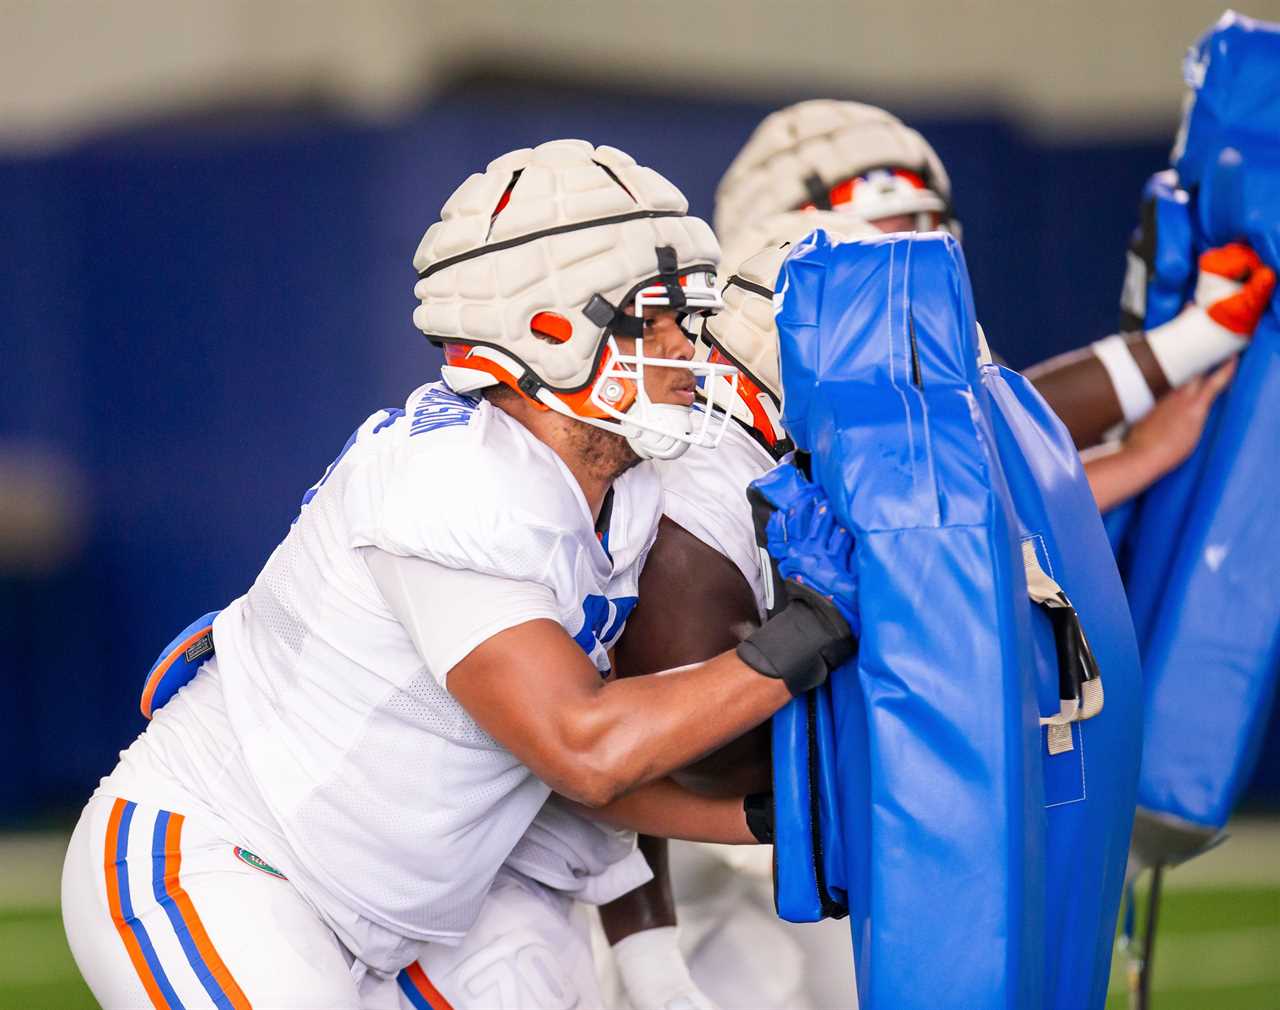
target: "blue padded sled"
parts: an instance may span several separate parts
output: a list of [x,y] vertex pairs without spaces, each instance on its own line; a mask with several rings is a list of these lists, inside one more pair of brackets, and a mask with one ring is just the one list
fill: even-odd
[[[1132,812],[1140,741],[1136,650],[1114,561],[1069,437],[1031,387],[1011,372],[979,362],[972,301],[962,255],[949,235],[899,236],[833,246],[821,231],[797,247],[778,278],[785,423],[842,521],[855,535],[862,635],[857,658],[832,674],[826,694],[796,700],[774,720],[777,893],[780,914],[805,920],[848,907],[861,1003],[864,1008],[1102,1007]],[[1063,716],[1098,678],[1105,680],[1105,705],[1085,722]],[[1079,624],[1064,602],[1033,603],[1027,592],[1030,571],[1080,605]],[[1090,645],[1095,673],[1077,674]],[[826,731],[820,718],[828,695],[832,720]]]
[[[1273,591],[1280,577],[1280,534],[1270,516],[1280,488],[1276,457],[1280,439],[1280,317],[1274,300],[1243,356],[1234,383],[1216,404],[1198,449],[1185,464],[1137,501],[1119,550],[1146,670],[1145,740],[1134,851],[1141,863],[1177,862],[1203,849],[1225,825],[1254,767],[1280,671],[1280,611]],[[1280,26],[1227,13],[1189,52],[1184,73],[1194,95],[1173,160],[1176,176],[1162,172],[1154,186],[1166,193],[1171,181],[1182,187],[1189,226],[1156,229],[1156,263],[1192,263],[1203,249],[1237,239],[1245,239],[1272,268],[1280,268]],[[1154,278],[1147,290],[1147,328],[1167,320],[1171,303],[1155,287],[1171,284]],[[1192,272],[1176,307],[1191,295]]]

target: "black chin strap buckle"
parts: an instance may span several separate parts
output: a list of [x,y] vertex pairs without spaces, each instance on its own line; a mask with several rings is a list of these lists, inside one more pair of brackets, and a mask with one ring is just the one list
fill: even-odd
[[538,394],[543,386],[543,384],[532,371],[525,371],[517,382],[518,389],[528,397],[534,400],[538,400]]

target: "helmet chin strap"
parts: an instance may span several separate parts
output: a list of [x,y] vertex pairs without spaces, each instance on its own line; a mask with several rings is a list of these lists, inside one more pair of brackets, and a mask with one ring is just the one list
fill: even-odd
[[[736,395],[738,372],[736,366],[674,359],[648,358],[643,354],[643,342],[638,340],[635,354],[621,355],[611,335],[609,340],[609,365],[596,377],[590,401],[608,416],[603,418],[576,413],[546,387],[537,388],[528,394],[553,411],[583,423],[622,435],[641,459],[676,459],[695,443],[711,449],[718,445],[730,420],[726,407]],[[663,367],[691,371],[703,377],[704,389],[709,391],[705,404],[697,410],[681,404],[653,402],[646,389],[645,369]],[[634,384],[635,398],[624,413],[613,405],[620,391],[620,381]]]
[[642,428],[632,426],[632,433],[626,436],[628,445],[642,459],[673,460],[683,455],[692,443],[686,438],[690,433],[691,409],[675,404],[655,404],[650,402],[645,411],[646,426]]

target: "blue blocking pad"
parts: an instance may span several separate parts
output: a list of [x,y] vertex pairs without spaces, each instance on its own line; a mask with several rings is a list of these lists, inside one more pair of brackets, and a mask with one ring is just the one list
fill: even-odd
[[[815,813],[818,790],[810,771],[811,746],[819,745],[807,723],[806,698],[795,698],[774,716],[771,723],[772,752],[787,758],[773,765],[774,799],[775,906],[780,917],[793,922],[816,922],[832,914],[824,901],[823,865],[816,857],[821,852],[822,834]],[[829,737],[823,744],[833,746]]]
[[775,794],[775,852],[788,852],[788,859],[775,862],[775,875],[781,875],[775,893],[778,916],[793,922],[815,922],[828,917],[841,918],[848,914],[843,837],[844,827],[837,808],[835,732],[830,687],[825,685],[791,702],[775,716],[771,726],[772,747],[794,757],[774,773],[787,777],[787,787]]
[[149,671],[145,681],[140,702],[141,712],[148,720],[184,686],[194,678],[201,665],[215,653],[211,625],[221,611],[215,611],[204,615],[181,631],[162,651]]
[[[774,720],[775,799],[780,820],[794,812],[802,830],[778,830],[776,849],[778,910],[812,919],[831,900],[848,908],[863,1008],[1102,1007],[1131,820],[1139,746],[1137,653],[1112,555],[1070,438],[1030,386],[994,365],[980,365],[969,282],[959,247],[949,236],[930,234],[833,245],[820,231],[796,248],[777,281],[784,300],[778,317],[787,422],[839,516],[855,536],[862,630],[858,656],[831,675],[829,729],[798,700]],[[1094,718],[1056,727],[1053,754],[1040,718],[1058,713],[1063,693],[1057,639],[1049,617],[1029,597],[1023,543],[1073,602],[1105,682],[1105,706]],[[826,773],[814,775],[815,755],[835,757]],[[828,816],[842,829],[830,836]]]
[[[1100,1008],[1105,1004],[1115,929],[1134,814],[1142,746],[1142,687],[1138,650],[1121,579],[1071,436],[1028,381],[1016,373],[990,364],[982,368],[999,455],[1024,537],[1035,540],[1042,564],[1074,604],[1102,674],[1105,705],[1095,717],[1071,724],[1071,747],[1054,754],[1044,741],[1041,746],[1046,806],[1046,1008]],[[1056,677],[1057,663],[1050,641],[1041,633],[1034,642],[1043,713],[1046,683]]]
[[[1280,670],[1280,611],[1271,588],[1280,576],[1280,534],[1270,517],[1280,485],[1275,459],[1280,439],[1280,316],[1274,301],[1242,356],[1235,381],[1215,406],[1199,446],[1189,460],[1130,506],[1128,521],[1110,517],[1145,664],[1145,739],[1134,850],[1143,862],[1177,861],[1196,852],[1224,827],[1255,765]],[[1178,184],[1189,193],[1190,228],[1158,233],[1157,261],[1192,262],[1205,248],[1243,237],[1272,268],[1280,268],[1280,26],[1228,13],[1189,52],[1184,73],[1193,93],[1174,158]],[[1164,322],[1162,309],[1148,302],[1147,327]]]
[[[1202,200],[1198,200],[1201,221],[1213,218],[1212,208],[1220,205],[1226,218],[1274,232],[1279,226],[1267,212],[1275,208],[1263,202],[1241,201],[1230,185],[1223,189],[1215,175],[1222,167],[1245,164],[1260,156],[1274,166],[1274,149],[1280,145],[1280,24],[1250,18],[1228,11],[1191,49],[1184,64],[1184,78],[1194,97],[1185,114],[1180,138],[1171,160],[1181,186]],[[1264,260],[1277,249],[1255,247]],[[1222,240],[1213,227],[1205,229],[1211,240]],[[1216,192],[1200,193],[1201,188]]]
[[[1280,661],[1280,613],[1273,587],[1280,583],[1280,538],[1272,514],[1280,483],[1275,454],[1280,440],[1280,330],[1273,306],[1257,332],[1199,450],[1184,469],[1193,476],[1153,488],[1141,502],[1139,516],[1130,537],[1130,581],[1136,617],[1141,613],[1146,676],[1146,739],[1139,799],[1143,822],[1157,821],[1155,840],[1142,830],[1136,838],[1139,855],[1148,861],[1176,860],[1190,854],[1226,824],[1254,767],[1272,703]],[[1158,566],[1166,572],[1161,582],[1141,576]],[[1184,828],[1182,842],[1164,829]]]
[[1193,295],[1196,276],[1196,264],[1193,249],[1194,224],[1187,194],[1179,187],[1177,174],[1170,169],[1154,174],[1148,181],[1143,192],[1144,202],[1151,201],[1152,215],[1150,222],[1156,237],[1151,273],[1148,279],[1146,309],[1146,326],[1151,327],[1172,320]]

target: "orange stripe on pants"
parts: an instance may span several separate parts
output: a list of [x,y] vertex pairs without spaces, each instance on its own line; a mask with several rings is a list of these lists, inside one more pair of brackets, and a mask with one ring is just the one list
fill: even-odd
[[113,804],[107,827],[104,864],[109,911],[135,970],[153,1006],[159,1010],[172,1010],[161,992],[153,973],[147,964],[140,946],[123,914],[117,874],[119,862],[116,857],[119,841],[120,823],[127,801],[118,797]]
[[419,963],[415,962],[407,967],[405,971],[411,982],[434,1010],[453,1010],[451,1005],[429,980]]
[[235,1010],[252,1010],[251,1004],[218,954],[189,896],[179,881],[181,860],[180,845],[181,830],[184,819],[181,814],[172,813],[165,832],[164,871],[164,886],[166,894],[172,899],[198,950],[213,977],[225,993]]

